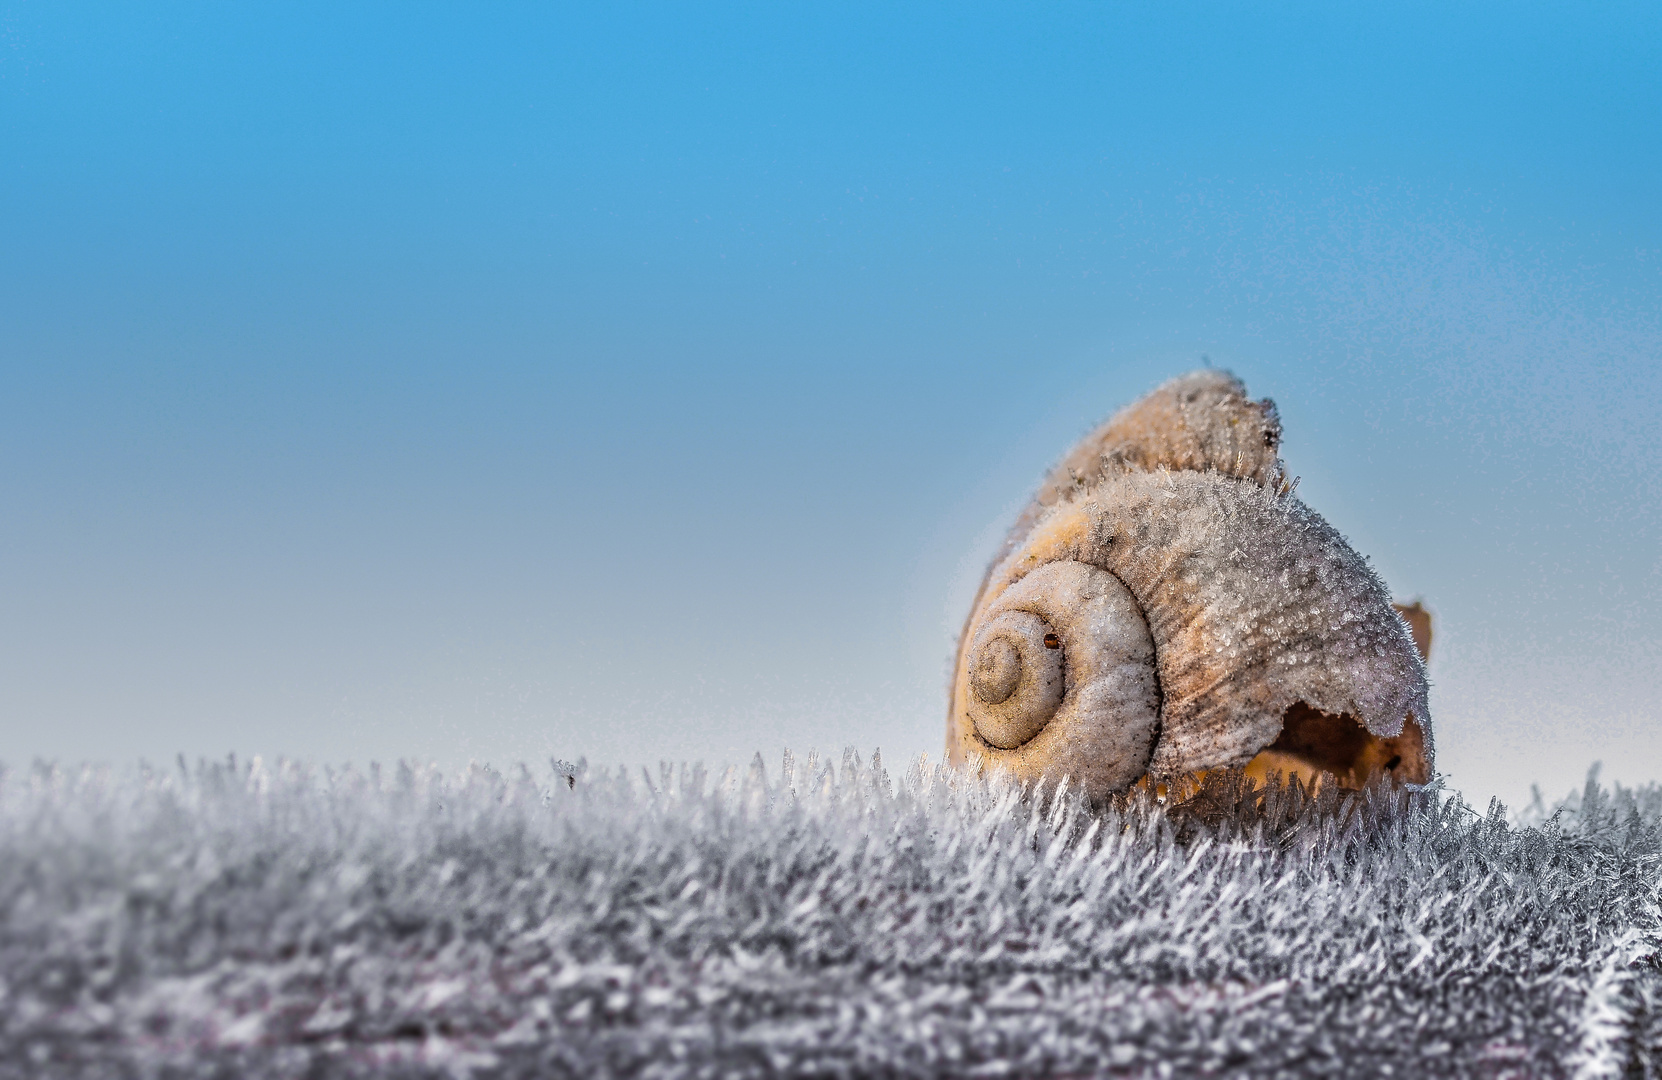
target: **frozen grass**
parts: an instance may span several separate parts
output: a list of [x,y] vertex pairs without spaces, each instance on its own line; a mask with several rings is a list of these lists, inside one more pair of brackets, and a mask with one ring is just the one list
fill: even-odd
[[564,767],[444,776],[422,769],[339,771],[229,763],[125,774],[40,768],[0,775],[0,1076],[965,1076],[1651,1076],[1661,1059],[1658,887],[1662,790],[1588,789],[1555,811],[1537,805],[1528,825],[1474,812],[1438,790],[1310,798],[1299,788],[1246,793],[1225,783],[1176,808],[1142,794],[1105,809],[918,765],[899,778],[854,755],[711,776],[694,766],[630,776]]

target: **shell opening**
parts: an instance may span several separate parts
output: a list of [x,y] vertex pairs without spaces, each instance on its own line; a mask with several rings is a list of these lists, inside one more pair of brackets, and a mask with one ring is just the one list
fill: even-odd
[[1296,776],[1307,786],[1318,786],[1327,773],[1343,788],[1356,789],[1382,774],[1403,782],[1427,783],[1430,771],[1422,731],[1413,715],[1406,718],[1401,734],[1393,737],[1376,736],[1348,714],[1329,714],[1297,700],[1284,712],[1281,732],[1274,742],[1249,761],[1245,768],[1246,776],[1261,783],[1278,774],[1287,779]]

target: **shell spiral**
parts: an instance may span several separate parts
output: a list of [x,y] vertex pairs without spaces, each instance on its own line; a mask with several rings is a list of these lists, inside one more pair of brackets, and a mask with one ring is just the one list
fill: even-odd
[[1277,454],[1281,430],[1273,403],[1249,401],[1240,382],[1224,372],[1203,371],[1167,383],[1090,434],[1050,474],[987,573],[960,642],[947,733],[949,759],[1004,766],[1023,779],[1069,777],[1095,798],[1122,791],[1145,776],[1162,781],[1219,768],[1291,772],[1357,786],[1380,774],[1419,784],[1429,780],[1432,760],[1425,670],[1413,638],[1377,575],[1333,528],[1288,491]]

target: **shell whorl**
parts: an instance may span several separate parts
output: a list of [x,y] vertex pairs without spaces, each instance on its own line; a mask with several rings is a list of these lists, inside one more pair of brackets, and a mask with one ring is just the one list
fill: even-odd
[[[1042,565],[1005,589],[987,606],[965,656],[962,700],[968,736],[994,751],[1008,751],[1021,772],[1055,759],[1075,762],[1070,775],[1090,791],[1121,790],[1146,772],[1158,724],[1159,690],[1154,665],[1154,642],[1132,593],[1113,574],[1082,562],[1060,559]],[[1013,659],[1020,674],[1012,680],[1006,662]]]
[[[1224,373],[1200,372],[1170,382],[1081,442],[1088,451],[1112,447],[1088,479],[1067,463],[1072,486],[1047,488],[1023,516],[984,581],[961,643],[948,730],[948,758],[1002,764],[1024,779],[1070,776],[1096,796],[1123,789],[1144,775],[1162,779],[1268,760],[1302,763],[1355,784],[1382,770],[1416,783],[1430,779],[1431,754],[1427,684],[1421,656],[1379,577],[1326,521],[1285,490],[1274,450],[1281,431],[1272,404],[1248,402],[1238,381]],[[1053,634],[1060,648],[1045,650],[1045,634]]]

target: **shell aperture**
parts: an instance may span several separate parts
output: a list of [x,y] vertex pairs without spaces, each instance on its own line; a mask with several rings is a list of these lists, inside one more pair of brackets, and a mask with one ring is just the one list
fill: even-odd
[[[1020,519],[986,577],[961,641],[948,726],[948,759],[1006,766],[1023,779],[1071,777],[1095,797],[1122,790],[1141,778],[1170,779],[1222,767],[1281,768],[1333,774],[1343,784],[1358,785],[1377,773],[1420,783],[1429,779],[1432,759],[1425,673],[1421,656],[1379,577],[1330,525],[1288,491],[1275,451],[1281,431],[1273,404],[1250,402],[1233,376],[1208,370],[1171,381],[1085,438],[1044,489]],[[1074,459],[1099,451],[1099,466],[1086,474]],[[1046,658],[1044,634],[1060,641]]]

